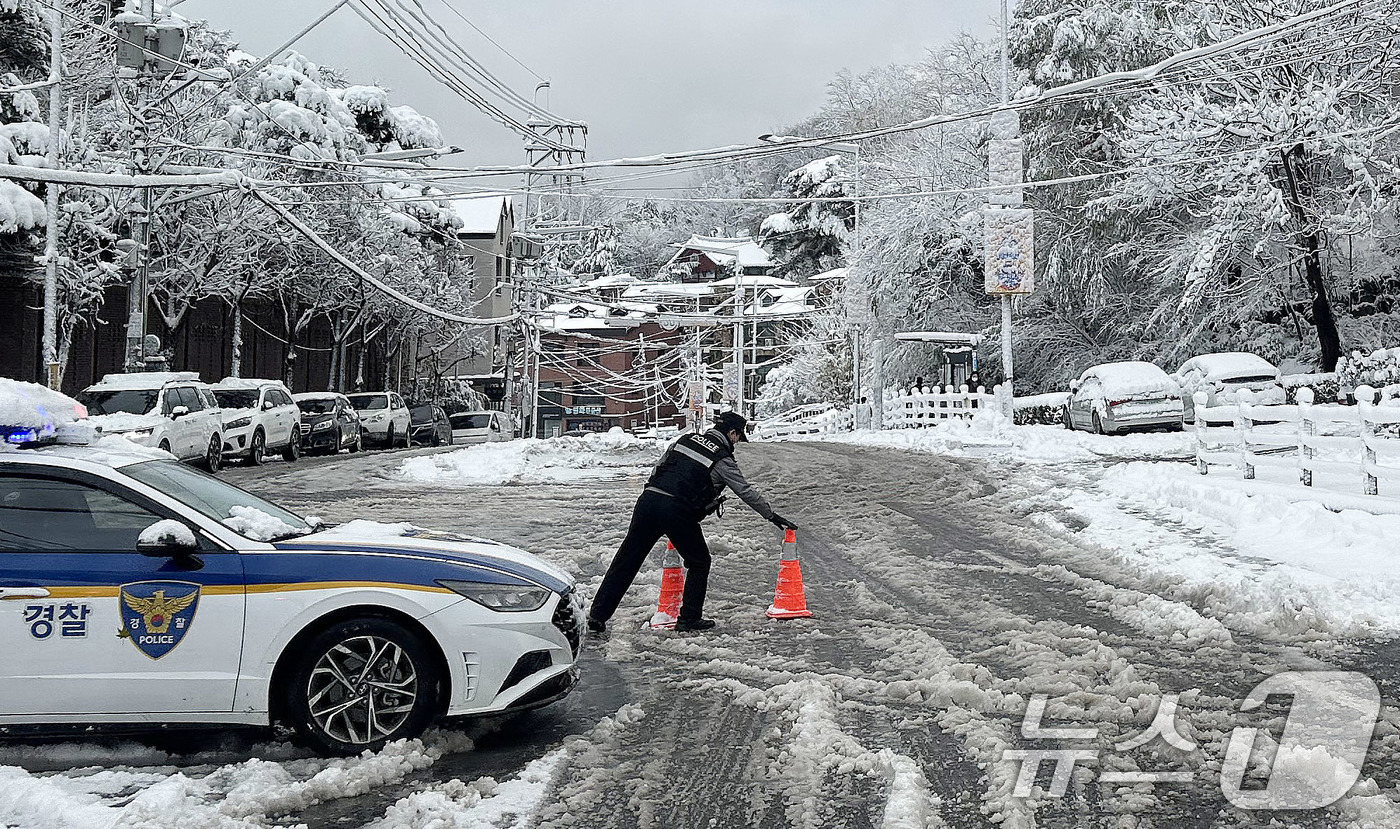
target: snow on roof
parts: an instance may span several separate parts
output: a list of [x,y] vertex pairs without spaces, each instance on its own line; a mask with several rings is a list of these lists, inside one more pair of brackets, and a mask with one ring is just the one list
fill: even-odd
[[1268,361],[1255,354],[1243,352],[1223,352],[1197,356],[1187,361],[1183,368],[1190,365],[1203,371],[1208,379],[1223,379],[1231,377],[1254,376],[1278,376],[1278,369]]
[[[815,288],[809,286],[795,286],[797,287],[767,289],[761,293],[759,302],[750,304],[748,313],[760,316],[769,315],[779,315],[802,314],[813,311],[814,307],[808,301]],[[766,305],[762,302],[767,297],[773,301]]]
[[733,288],[738,282],[744,290],[759,288],[782,287],[798,287],[798,283],[787,279],[765,275],[744,275],[740,277],[732,277],[713,281],[708,284],[716,288]]
[[294,394],[292,399],[296,401],[335,399],[343,397],[342,393],[326,391],[319,391],[317,392],[305,392]]
[[1081,381],[1093,375],[1099,379],[1106,393],[1126,395],[1173,391],[1180,392],[1178,384],[1159,367],[1154,364],[1142,361],[1125,361],[1098,365],[1086,370],[1081,377]]
[[270,385],[280,388],[285,388],[284,384],[279,380],[250,378],[241,378],[227,377],[214,384],[214,388],[229,390],[257,390],[265,386]]
[[684,243],[673,243],[672,246],[678,248],[677,252],[667,264],[673,264],[689,250],[700,251],[717,264],[730,264],[737,260],[739,267],[772,267],[774,263],[764,249],[749,237],[711,237],[694,235]]
[[173,382],[200,382],[200,375],[193,371],[183,371],[181,372],[140,372],[107,374],[89,388],[104,390],[137,390],[156,389]]
[[810,277],[809,281],[816,283],[829,281],[832,280],[845,279],[848,273],[849,268],[843,267],[830,270]]
[[636,285],[640,280],[628,273],[621,273],[602,276],[589,282],[583,283],[582,287],[588,290],[596,290],[626,286]]
[[464,223],[459,233],[474,235],[493,235],[499,231],[503,213],[508,212],[511,203],[509,195],[497,194],[454,198],[449,201],[452,209]]
[[707,296],[715,293],[714,283],[705,282],[687,283],[659,282],[661,283],[642,283],[626,289],[623,294],[623,298],[656,297],[672,296],[677,297],[688,297]]

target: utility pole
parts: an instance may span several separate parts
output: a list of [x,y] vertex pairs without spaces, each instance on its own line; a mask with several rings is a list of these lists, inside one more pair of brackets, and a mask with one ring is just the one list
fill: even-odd
[[[1002,294],[1000,298],[1001,308],[1001,347],[1005,389],[1003,399],[1004,414],[1008,420],[1014,420],[1014,376],[1012,334],[1012,297],[1008,294]],[[1000,99],[1004,109],[1009,102],[1009,82],[1010,78],[1009,57],[1008,0],[1001,0],[1000,6],[1001,28],[1001,80]]]
[[736,377],[733,405],[734,411],[743,414],[745,392],[744,377],[745,372],[744,347],[744,324],[743,320],[744,302],[742,283],[742,268],[736,251],[735,262],[735,273],[733,346],[734,373]]
[[[146,315],[149,303],[149,277],[152,195],[150,187],[141,188],[139,204],[131,209],[135,233],[135,275],[129,290],[129,315],[127,329],[126,372],[141,371],[145,366]],[[142,13],[147,23],[140,31],[141,40],[140,65],[136,69],[137,98],[133,124],[133,171],[137,176],[150,174],[148,109],[150,79],[158,67],[152,59],[159,46],[155,20],[154,0],[142,0]]]
[[[62,367],[58,359],[57,336],[58,248],[60,184],[50,181],[46,191],[47,225],[44,257],[45,269],[43,315],[43,340],[42,345],[46,384],[49,388],[57,390],[61,384]],[[49,139],[47,157],[50,169],[58,169],[60,161],[60,123],[62,60],[62,22],[60,9],[54,8],[47,12],[50,25],[50,57],[48,125]]]

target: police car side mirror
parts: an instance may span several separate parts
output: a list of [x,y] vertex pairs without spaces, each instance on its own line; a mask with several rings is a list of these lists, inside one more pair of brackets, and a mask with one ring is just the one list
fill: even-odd
[[167,519],[154,523],[141,532],[136,542],[136,551],[143,556],[159,558],[173,558],[191,556],[198,550],[198,541],[192,529],[178,521]]

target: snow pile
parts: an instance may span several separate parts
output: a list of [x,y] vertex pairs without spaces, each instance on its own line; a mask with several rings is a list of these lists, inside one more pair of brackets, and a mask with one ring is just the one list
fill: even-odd
[[368,829],[397,829],[449,827],[453,829],[501,829],[527,826],[548,791],[549,783],[568,758],[568,750],[558,749],[529,763],[515,779],[501,783],[488,776],[469,783],[454,779],[401,799],[387,810],[382,819],[370,825]]
[[985,411],[974,418],[971,424],[952,422],[929,428],[841,433],[813,436],[797,436],[797,440],[822,440],[841,443],[899,448],[930,454],[971,455],[981,457],[991,455],[1017,461],[1054,464],[1099,461],[1105,458],[1186,459],[1195,455],[1194,437],[1186,433],[1149,433],[1103,436],[1048,426],[1011,426],[997,412]]
[[[440,733],[421,740],[396,741],[375,752],[344,759],[298,758],[283,746],[255,746],[257,757],[212,768],[202,755],[166,758],[125,753],[116,760],[131,763],[174,761],[181,765],[82,767],[50,776],[13,766],[0,766],[0,826],[22,826],[31,829],[82,829],[117,826],[193,826],[232,829],[263,827],[320,803],[358,796],[395,784],[427,768],[446,754],[471,750],[471,741],[460,734]],[[26,751],[24,762],[29,766],[46,753],[72,754],[84,747],[60,744]],[[279,763],[260,758],[285,756]]]
[[1218,476],[1203,478],[1187,465],[1136,463],[1117,466],[1107,473],[1102,484],[1128,504],[1160,510],[1171,520],[1217,536],[1243,556],[1226,557],[1202,545],[1184,545],[1168,550],[1125,525],[1122,518],[1106,511],[1107,504],[1073,497],[1069,505],[1091,521],[1087,532],[1113,547],[1122,561],[1136,569],[1170,576],[1185,590],[1219,597],[1236,610],[1275,624],[1356,635],[1400,632],[1400,574],[1395,573],[1393,539],[1400,536],[1400,515],[1374,515],[1354,510],[1335,512],[1301,491],[1296,496],[1281,487],[1249,487],[1250,482]]
[[163,519],[149,526],[139,534],[137,542],[138,546],[144,545],[163,546],[176,546],[188,548],[196,547],[197,542],[193,532],[189,527],[181,522],[169,519]]
[[1100,365],[1086,371],[1081,377],[1081,381],[1090,376],[1096,376],[1101,382],[1103,396],[1111,398],[1156,394],[1160,393],[1180,395],[1180,386],[1159,367],[1150,363],[1139,361],[1129,361]]
[[545,439],[526,439],[476,445],[458,451],[408,459],[398,468],[398,477],[417,483],[447,485],[484,486],[565,483],[615,478],[645,472],[659,457],[665,446],[661,440],[637,438],[618,431],[585,437],[564,437]]
[[230,516],[221,522],[243,536],[256,541],[267,542],[279,537],[303,533],[302,528],[295,527],[275,517],[253,507],[237,505],[230,507]]
[[47,435],[52,435],[58,426],[75,421],[86,414],[79,402],[60,393],[36,384],[0,377],[0,426],[32,429]]
[[155,414],[134,414],[123,412],[115,412],[107,415],[94,415],[89,418],[90,423],[108,434],[117,434],[142,430],[151,430],[167,422],[165,417]]

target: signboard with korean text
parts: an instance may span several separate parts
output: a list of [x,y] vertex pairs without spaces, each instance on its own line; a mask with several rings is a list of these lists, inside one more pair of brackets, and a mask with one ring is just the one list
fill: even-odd
[[1028,209],[1000,208],[990,207],[983,210],[985,255],[985,293],[997,295],[1026,295],[1034,292],[1034,210]]

